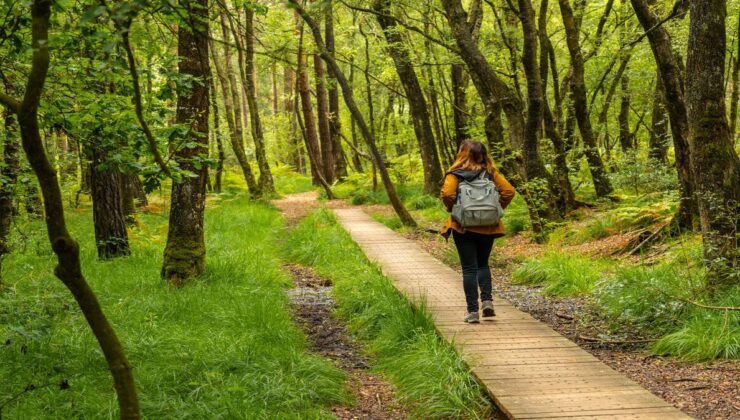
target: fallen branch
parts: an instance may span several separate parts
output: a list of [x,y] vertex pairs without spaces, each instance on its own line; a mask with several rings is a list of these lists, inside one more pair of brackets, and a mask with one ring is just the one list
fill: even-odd
[[578,335],[575,339],[580,339],[584,341],[601,343],[606,344],[633,344],[650,343],[656,341],[656,339],[650,339],[628,340],[621,340],[601,339],[582,335]]

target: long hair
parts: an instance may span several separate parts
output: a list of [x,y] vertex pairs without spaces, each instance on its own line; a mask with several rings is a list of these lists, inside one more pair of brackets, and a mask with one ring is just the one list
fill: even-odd
[[457,155],[449,171],[453,171],[458,169],[475,170],[480,170],[485,169],[489,174],[493,175],[496,169],[491,158],[490,157],[485,146],[481,142],[470,140],[465,140],[461,142]]

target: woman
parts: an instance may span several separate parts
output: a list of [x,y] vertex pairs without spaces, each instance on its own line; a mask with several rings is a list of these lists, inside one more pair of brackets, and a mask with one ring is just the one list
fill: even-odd
[[[452,234],[462,266],[463,274],[463,285],[467,303],[467,312],[463,321],[470,323],[479,323],[478,287],[480,294],[483,317],[495,316],[492,299],[491,275],[488,263],[494,239],[505,235],[503,222],[490,226],[463,227],[450,215],[440,233],[447,239]],[[483,144],[477,141],[465,140],[461,144],[455,160],[444,178],[440,197],[449,213],[456,201],[459,180],[472,181],[480,176],[483,171],[486,179],[491,179],[499,191],[501,207],[505,208],[515,196],[515,190],[495,167]]]

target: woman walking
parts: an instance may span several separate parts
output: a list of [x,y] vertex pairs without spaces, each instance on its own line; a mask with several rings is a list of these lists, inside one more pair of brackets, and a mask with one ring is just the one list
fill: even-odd
[[[447,239],[452,234],[463,270],[463,284],[467,305],[467,312],[463,320],[468,323],[479,323],[479,287],[483,317],[491,317],[495,315],[492,299],[492,291],[491,274],[488,262],[494,239],[504,235],[504,226],[500,218],[501,214],[476,214],[477,220],[459,220],[465,218],[465,214],[458,208],[453,210],[453,206],[463,207],[463,200],[458,193],[462,183],[467,186],[477,182],[485,193],[491,194],[491,188],[485,186],[493,183],[498,194],[493,193],[493,197],[498,196],[499,211],[507,206],[515,195],[515,190],[495,167],[484,145],[478,141],[465,140],[461,144],[454,162],[444,178],[440,196],[447,210],[451,214],[440,233]],[[471,198],[470,189],[466,189],[466,194]],[[485,220],[493,221],[493,224],[486,224]],[[476,197],[469,200],[477,200],[483,197]]]

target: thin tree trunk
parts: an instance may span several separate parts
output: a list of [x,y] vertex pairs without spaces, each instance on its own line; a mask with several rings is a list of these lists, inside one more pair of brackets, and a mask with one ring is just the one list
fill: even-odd
[[[538,29],[540,40],[540,77],[542,86],[543,108],[543,118],[546,135],[552,143],[555,154],[554,159],[554,175],[557,180],[558,185],[556,197],[558,210],[563,215],[575,208],[575,197],[570,180],[565,145],[554,118],[547,98],[548,72],[551,63],[549,59],[551,47],[547,32],[548,0],[541,0],[540,7],[540,13],[538,17]],[[557,76],[553,76],[553,83],[556,99],[556,106],[558,106],[557,89]]]
[[704,257],[707,268],[709,291],[716,294],[723,288],[738,284],[737,274],[740,269],[740,251],[738,247],[738,233],[740,229],[740,215],[737,210],[740,199],[740,161],[734,147],[726,117],[724,74],[726,38],[725,26],[726,14],[726,2],[721,0],[690,1],[690,16],[688,50],[686,70],[686,98],[689,127],[689,140],[702,232]]
[[241,119],[240,113],[234,109],[234,105],[232,101],[235,96],[230,94],[231,90],[229,80],[220,63],[217,51],[211,41],[211,54],[215,70],[221,86],[220,90],[222,94],[224,105],[224,112],[229,132],[229,140],[246,182],[250,193],[253,197],[259,195],[259,189],[244,149],[243,140],[240,121]]
[[412,121],[421,156],[424,176],[424,192],[430,195],[436,195],[439,188],[438,184],[443,176],[432,130],[427,104],[420,84],[410,58],[409,53],[400,36],[394,18],[390,17],[390,0],[376,0],[373,4],[374,9],[378,12],[377,19],[387,40],[387,49],[394,62],[396,70],[407,98]]
[[301,23],[300,36],[301,42],[297,53],[296,88],[299,95],[301,108],[303,113],[303,123],[306,129],[303,129],[306,148],[309,158],[310,166],[314,185],[322,185],[321,180],[327,181],[323,174],[323,161],[320,150],[318,135],[311,100],[310,86],[309,83],[305,55],[303,51],[303,26]]
[[174,285],[179,286],[189,279],[201,274],[205,268],[204,218],[207,172],[207,165],[199,165],[193,160],[198,156],[207,155],[208,151],[209,100],[208,89],[209,68],[208,27],[208,0],[182,0],[179,5],[187,11],[187,27],[181,26],[178,32],[178,73],[194,78],[191,90],[178,95],[176,121],[181,124],[188,124],[191,128],[189,142],[195,146],[175,150],[174,155],[179,167],[195,174],[172,183],[172,188],[168,235],[161,274],[164,279]]
[[330,131],[328,95],[326,88],[325,78],[326,72],[324,65],[319,53],[313,54],[314,73],[315,77],[318,130],[320,145],[320,154],[322,158],[322,174],[327,182],[332,183],[335,177],[335,172],[333,145]]
[[4,258],[11,250],[8,241],[12,221],[15,215],[14,200],[20,165],[19,155],[18,132],[15,122],[15,115],[9,110],[5,110],[3,114],[4,128],[4,132],[2,136],[3,144],[3,163],[0,169],[0,213],[0,283],[2,279],[2,263]]
[[[336,79],[331,69],[328,69],[328,96],[330,136],[332,145],[333,159],[335,165],[334,172],[336,178],[341,179],[347,176],[347,163],[342,146],[340,133],[341,129],[339,110],[339,91],[337,86]],[[332,2],[327,2],[326,8],[325,27],[325,40],[327,48],[332,57],[335,56],[333,11]]]
[[733,144],[735,143],[738,136],[736,129],[737,118],[738,100],[740,97],[740,87],[739,83],[740,67],[740,11],[738,16],[736,40],[737,46],[735,58],[732,62],[732,74],[731,78],[732,82],[732,87],[730,105],[730,110],[729,125],[730,133]]
[[290,5],[295,8],[300,15],[310,28],[316,44],[320,51],[321,56],[334,73],[341,88],[345,102],[357,124],[367,144],[377,168],[392,206],[403,224],[412,227],[417,227],[416,223],[401,201],[393,184],[387,169],[376,146],[374,138],[359,109],[354,100],[353,94],[343,73],[333,58],[327,50],[323,42],[320,27],[300,5],[294,0],[287,0]]
[[112,374],[119,404],[119,414],[122,419],[139,419],[140,415],[137,393],[130,365],[115,332],[105,316],[96,297],[82,274],[78,244],[71,236],[66,227],[62,196],[56,173],[48,159],[39,130],[38,115],[38,107],[49,67],[49,52],[48,33],[52,2],[48,0],[35,0],[31,6],[33,57],[23,100],[17,101],[0,92],[0,103],[17,113],[23,148],[30,164],[39,181],[44,197],[45,219],[50,244],[57,257],[58,264],[54,270],[55,274],[71,292],[79,306],[99,344]]
[[668,124],[665,106],[663,102],[662,82],[658,73],[656,79],[656,84],[653,96],[653,100],[651,122],[651,130],[648,147],[648,157],[664,164],[667,164],[668,139],[669,135],[668,130]]
[[252,7],[245,7],[246,19],[246,65],[245,69],[246,77],[246,81],[245,86],[251,124],[252,135],[255,145],[255,153],[258,163],[260,174],[258,183],[261,194],[269,195],[275,195],[275,188],[268,160],[264,135],[256,99],[256,70],[254,62],[254,32],[253,25],[254,15]]
[[623,152],[627,152],[634,149],[634,146],[629,123],[630,102],[629,79],[626,74],[621,77],[621,93],[620,110],[618,118],[619,124],[619,140]]
[[559,0],[560,9],[566,34],[567,43],[571,59],[572,75],[570,82],[572,92],[576,118],[584,145],[584,151],[589,167],[597,196],[602,197],[611,194],[613,190],[600,155],[591,124],[588,109],[584,72],[584,63],[579,38],[579,32],[569,0]]
[[222,192],[222,182],[225,158],[225,154],[220,129],[220,124],[217,89],[212,76],[209,80],[209,96],[211,109],[213,116],[213,120],[214,126],[212,132],[217,148],[217,160],[215,178],[213,187],[213,191],[218,194]]
[[[363,172],[363,168],[362,163],[360,158],[359,147],[357,139],[356,127],[356,123],[353,118],[350,121],[350,128],[352,156],[352,164],[356,172],[361,173]],[[354,64],[354,54],[350,58],[350,67],[349,82],[350,88],[354,89],[354,77],[355,73]],[[353,21],[355,20],[355,16],[353,16]]]
[[668,112],[673,140],[676,167],[681,188],[681,199],[675,215],[673,224],[680,230],[692,230],[694,217],[699,214],[698,207],[694,193],[694,175],[691,168],[691,158],[688,141],[689,129],[686,105],[684,98],[684,80],[682,68],[682,61],[673,50],[671,38],[664,26],[659,25],[660,19],[650,8],[646,0],[631,0],[634,11],[643,29],[647,31],[647,35],[658,69],[662,83],[665,104]]

